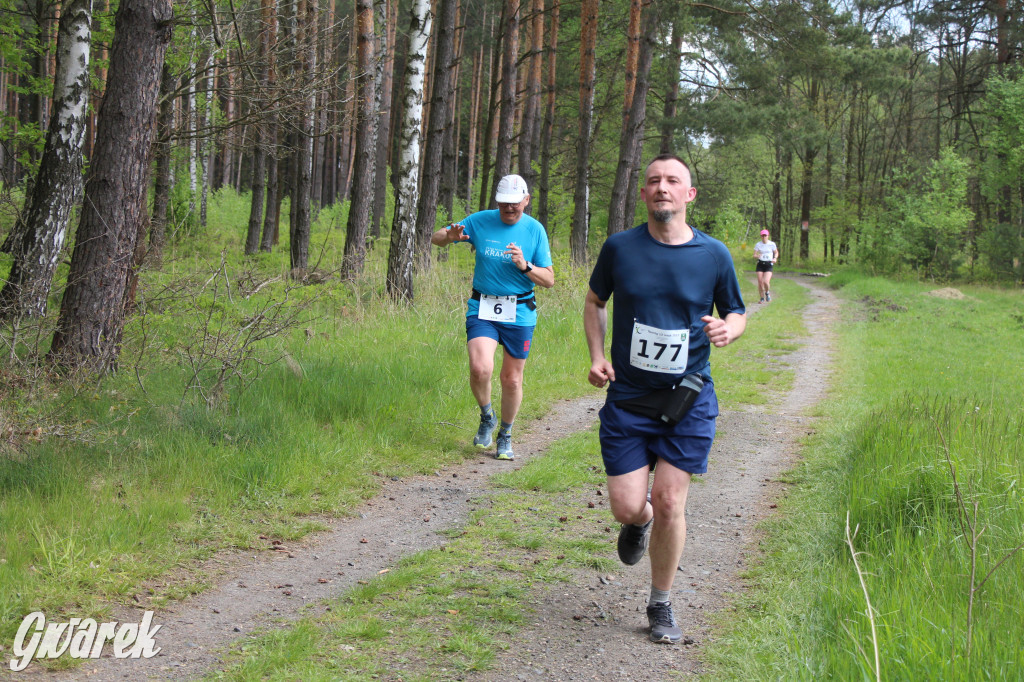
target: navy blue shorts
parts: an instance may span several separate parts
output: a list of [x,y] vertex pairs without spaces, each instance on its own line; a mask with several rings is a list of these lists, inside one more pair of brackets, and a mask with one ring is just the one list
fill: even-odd
[[608,476],[622,475],[646,467],[651,470],[660,458],[681,470],[693,474],[704,474],[707,470],[708,457],[713,443],[719,409],[712,381],[707,381],[691,408],[679,423],[674,426],[626,410],[608,400],[599,413],[601,423],[599,434],[605,471]]
[[518,359],[524,359],[528,357],[535,326],[518,326],[513,324],[486,320],[482,320],[475,316],[466,316],[466,325],[467,341],[474,338],[483,337],[494,339],[500,344],[511,357]]

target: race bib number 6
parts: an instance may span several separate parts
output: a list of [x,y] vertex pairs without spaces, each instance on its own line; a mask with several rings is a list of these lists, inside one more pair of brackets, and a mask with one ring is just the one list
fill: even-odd
[[687,366],[689,329],[664,330],[634,322],[630,351],[630,364],[635,367],[658,373],[680,374],[685,372]]
[[514,323],[516,319],[517,296],[497,296],[481,295],[479,302],[478,318],[484,320],[509,323]]

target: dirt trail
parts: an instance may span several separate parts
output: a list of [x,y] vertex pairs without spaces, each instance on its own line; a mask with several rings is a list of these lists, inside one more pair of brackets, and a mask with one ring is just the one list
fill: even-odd
[[[687,502],[688,539],[672,593],[673,609],[684,633],[684,646],[654,645],[647,640],[646,606],[650,587],[649,558],[632,567],[622,566],[611,575],[579,571],[575,584],[554,586],[535,604],[536,616],[532,626],[517,634],[515,643],[502,655],[494,669],[471,679],[492,681],[661,680],[700,672],[700,651],[708,640],[713,615],[729,605],[730,595],[745,587],[739,576],[749,555],[757,552],[755,524],[772,513],[772,504],[784,491],[777,475],[793,467],[800,439],[813,429],[813,420],[805,412],[824,398],[829,387],[834,323],[838,318],[839,302],[834,293],[817,286],[807,277],[791,278],[809,289],[813,299],[803,314],[809,337],[796,352],[772,360],[796,373],[792,388],[768,406],[752,406],[739,410],[722,409],[707,474],[696,479]],[[747,311],[755,315],[760,305],[752,304]]]
[[[737,574],[749,553],[756,551],[754,524],[770,512],[769,503],[781,493],[775,476],[791,466],[798,440],[813,428],[804,411],[824,397],[828,384],[832,340],[830,330],[839,313],[837,297],[802,278],[793,279],[810,289],[813,299],[804,316],[811,337],[799,350],[777,361],[795,370],[794,387],[772,406],[722,411],[708,473],[692,488],[687,513],[689,523],[687,547],[672,595],[676,614],[693,646],[651,645],[645,637],[649,567],[646,558],[638,565],[610,576],[581,572],[573,585],[560,585],[537,595],[534,621],[498,659],[492,671],[465,679],[505,680],[663,679],[669,671],[699,671],[698,654],[709,633],[709,616],[727,604],[729,594],[743,588]],[[276,550],[217,556],[202,568],[217,586],[198,596],[157,611],[159,655],[150,659],[126,660],[107,657],[63,673],[48,672],[36,664],[8,679],[87,680],[193,679],[215,668],[225,647],[256,629],[297,618],[304,607],[334,596],[394,565],[401,556],[444,543],[442,532],[467,521],[471,499],[487,492],[490,474],[522,466],[556,440],[594,425],[604,393],[558,403],[547,416],[527,426],[517,439],[517,460],[503,464],[483,456],[426,476],[384,482],[381,492],[361,507],[354,518],[332,521],[329,530]],[[119,610],[114,616],[121,622],[139,622],[145,607]]]

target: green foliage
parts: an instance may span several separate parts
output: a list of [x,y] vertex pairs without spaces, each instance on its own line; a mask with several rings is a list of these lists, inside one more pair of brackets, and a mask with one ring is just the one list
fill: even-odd
[[967,205],[967,190],[968,162],[951,150],[947,149],[925,171],[919,183],[907,172],[897,175],[892,185],[887,201],[889,213],[879,217],[865,248],[865,261],[885,273],[893,263],[898,268],[907,267],[927,277],[945,279],[954,276],[965,256],[962,246],[973,213]]

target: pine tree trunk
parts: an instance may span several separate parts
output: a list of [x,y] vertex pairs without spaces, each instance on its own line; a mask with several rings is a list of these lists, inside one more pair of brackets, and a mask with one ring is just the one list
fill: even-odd
[[[250,212],[244,254],[249,255],[255,254],[261,247],[260,236],[264,221],[264,208],[267,180],[267,151],[271,144],[268,122],[264,121],[255,125],[254,132],[257,140],[254,146],[251,177],[251,195]],[[259,92],[255,101],[268,108],[272,106],[268,92],[263,89],[267,84],[269,76],[270,23],[273,11],[272,0],[261,0],[261,19],[258,48],[258,59],[259,69],[256,76],[261,80],[257,85]]]
[[552,0],[550,36],[548,50],[548,72],[546,90],[546,106],[540,146],[541,162],[541,171],[539,183],[539,201],[538,220],[551,232],[549,209],[550,188],[551,144],[555,119],[555,109],[557,89],[556,68],[557,60],[558,35],[560,15],[560,0]]
[[497,147],[495,152],[494,185],[496,187],[500,179],[511,172],[514,135],[514,121],[516,105],[516,91],[519,42],[519,26],[520,0],[509,0],[504,6],[503,23],[501,96]]
[[475,158],[477,150],[478,124],[484,85],[482,81],[482,72],[484,47],[482,44],[474,54],[470,87],[471,91],[468,138],[467,147],[467,177],[464,197],[467,205],[471,198],[474,179],[476,169]]
[[598,0],[583,0],[581,10],[579,121],[579,132],[577,144],[573,221],[570,239],[570,258],[574,265],[586,265],[589,227],[589,160],[592,129],[595,70],[595,55],[597,31]]
[[98,119],[96,143],[68,280],[49,357],[60,364],[106,369],[116,367],[124,325],[123,295],[144,205],[162,63],[172,32],[172,8],[169,0],[122,0],[118,9],[109,68],[110,78]]
[[458,174],[458,151],[461,139],[461,115],[463,90],[460,85],[464,35],[465,31],[461,16],[459,0],[456,0],[455,35],[455,46],[450,65],[449,84],[447,98],[453,105],[448,107],[448,118],[445,134],[441,181],[438,198],[438,207],[444,211],[442,220],[449,223],[453,218],[454,197]]
[[397,300],[412,301],[414,296],[414,280],[415,208],[418,196],[418,174],[422,109],[422,95],[426,56],[425,52],[430,33],[431,20],[429,0],[414,0],[410,23],[408,56],[403,78],[403,119],[401,124],[396,187],[396,205],[392,227],[386,287],[389,296]]
[[157,140],[153,153],[156,158],[152,216],[150,222],[150,258],[158,265],[161,261],[166,239],[171,187],[171,141],[174,118],[174,102],[172,95],[174,88],[174,79],[169,65],[165,62],[162,69],[159,109],[157,121]]
[[352,279],[363,271],[373,191],[377,115],[374,108],[376,100],[373,61],[375,55],[374,10],[372,0],[356,0],[356,27],[358,34],[356,91],[357,95],[357,127],[351,200],[348,217],[342,274],[343,278]]
[[45,316],[48,296],[64,243],[71,211],[82,192],[82,152],[88,112],[90,49],[92,14],[92,0],[72,0],[64,8],[59,22],[56,51],[57,55],[53,94],[53,108],[40,167],[23,221],[14,228],[9,251],[14,257],[6,283],[0,293],[0,316]]
[[[631,53],[636,44],[635,60],[631,54],[627,54],[625,105],[619,157],[609,205],[607,231],[608,236],[631,227],[636,201],[630,202],[631,193],[635,192],[645,115],[647,88],[647,73],[650,69],[651,49],[646,32],[656,25],[650,18],[655,14],[653,7],[647,10],[644,35],[641,35],[641,4],[639,0],[632,0],[629,28],[636,31],[635,40],[633,35],[627,35],[628,47],[627,53]],[[644,44],[640,46],[641,38]]]
[[[536,191],[536,174],[532,165],[537,156],[537,144],[539,136],[540,100],[543,74],[542,70],[544,18],[544,0],[533,0],[531,14],[529,18],[530,32],[529,68],[526,73],[525,91],[519,140],[518,162],[520,174],[526,182],[531,193]],[[534,209],[528,206],[528,211],[532,213]]]
[[376,240],[381,236],[381,227],[385,219],[386,205],[387,162],[387,151],[390,145],[391,129],[392,85],[394,62],[394,25],[389,20],[393,7],[397,7],[397,0],[375,0],[375,8],[377,15],[378,51],[377,49],[375,78],[377,85],[376,91],[378,116],[377,123],[377,143],[375,147],[375,160],[374,167],[375,179],[373,187],[374,193],[371,213],[370,234],[371,239]]
[[[312,180],[313,130],[316,93],[311,89],[301,93],[297,124],[298,135],[294,163],[294,183],[292,195],[292,215],[290,237],[290,261],[292,278],[303,279],[307,274],[312,216],[311,198]],[[298,0],[299,13],[296,40],[298,54],[298,68],[307,83],[315,82],[316,65],[317,0]]]
[[497,98],[499,79],[495,78],[495,71],[500,69],[502,42],[500,38],[501,33],[504,29],[503,23],[498,23],[502,27],[497,40],[493,35],[493,23],[490,30],[493,48],[489,56],[487,81],[490,85],[487,102],[481,112],[485,117],[483,128],[484,136],[482,155],[479,174],[481,181],[478,210],[485,210],[490,203],[489,185],[491,156],[495,134],[495,116],[498,107]]
[[680,87],[680,80],[679,76],[682,58],[682,49],[683,35],[679,18],[672,21],[672,37],[668,72],[671,79],[665,100],[659,153],[672,153],[675,145],[674,141],[675,119],[679,97]]
[[[278,225],[280,201],[278,171],[278,122],[277,105],[275,104],[268,113],[265,125],[265,158],[267,179],[266,186],[266,208],[264,214],[260,251],[270,252],[273,246],[278,243]],[[266,65],[265,96],[268,101],[276,100],[276,89],[277,75],[276,54],[278,38],[278,17],[275,0],[261,0],[261,22],[266,34]]]

